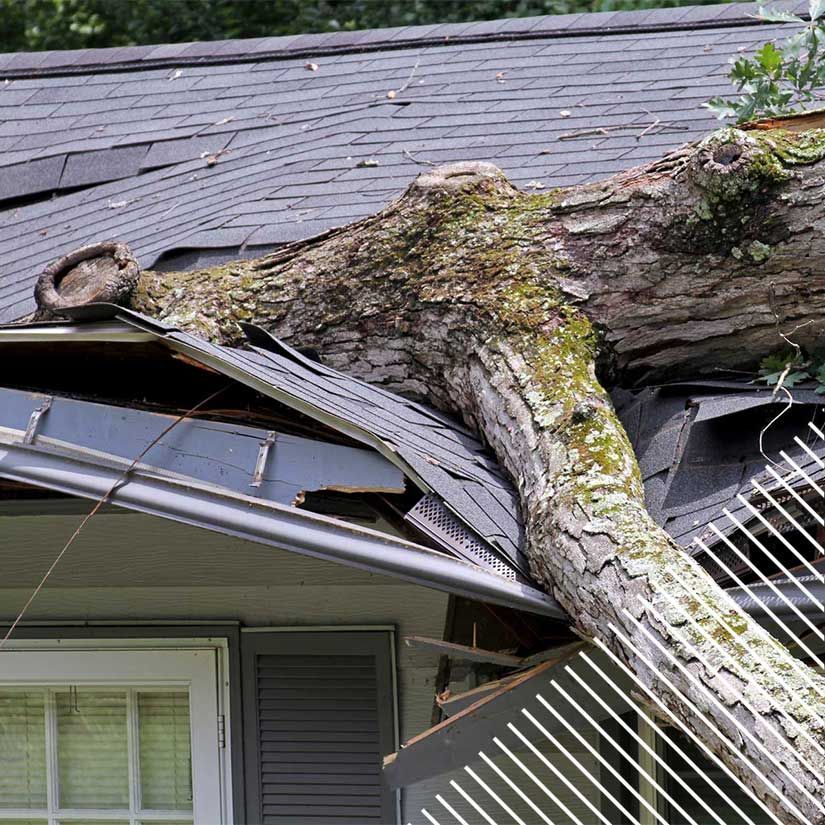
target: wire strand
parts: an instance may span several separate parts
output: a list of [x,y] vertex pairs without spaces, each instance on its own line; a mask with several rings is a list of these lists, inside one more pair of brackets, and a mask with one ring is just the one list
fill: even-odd
[[189,410],[180,415],[157,436],[133,459],[129,465],[117,478],[106,492],[96,502],[92,509],[82,520],[46,571],[0,642],[0,650],[2,650],[30,607],[61,560],[87,524],[116,491],[134,469],[152,448],[180,423],[185,420],[226,390],[231,385],[227,384],[211,394]]

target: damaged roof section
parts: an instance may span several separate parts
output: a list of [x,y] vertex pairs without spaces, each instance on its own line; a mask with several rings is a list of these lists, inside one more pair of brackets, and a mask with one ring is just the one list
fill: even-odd
[[[528,567],[523,551],[523,532],[514,488],[482,444],[467,431],[438,412],[332,370],[310,360],[260,330],[249,330],[253,344],[251,349],[243,350],[214,345],[170,326],[117,307],[98,305],[72,311],[81,323],[71,326],[49,323],[10,327],[0,332],[0,340],[69,341],[73,329],[78,338],[113,342],[134,340],[136,335],[172,350],[173,354],[232,378],[291,409],[377,451],[369,470],[372,484],[389,489],[398,485],[399,476],[389,470],[401,470],[425,495],[409,514],[408,523],[441,549],[514,580],[530,583]],[[327,489],[344,489],[346,482],[343,477],[325,480]],[[247,441],[251,450],[267,440],[258,434]]]
[[744,4],[585,15],[555,16],[255,40],[0,56],[0,322],[15,321],[33,310],[30,291],[37,274],[64,251],[101,238],[118,237],[131,245],[142,268],[188,269],[253,254],[365,217],[395,197],[427,166],[466,159],[495,162],[517,185],[549,188],[593,181],[653,159],[715,127],[714,117],[699,104],[729,90],[727,57],[738,48],[750,49],[781,33],[780,27],[755,24]]
[[[821,427],[825,421],[821,408],[825,400],[812,386],[794,387],[791,407],[784,395],[775,396],[772,388],[744,380],[710,380],[668,385],[634,392],[614,391],[614,402],[637,454],[644,481],[647,505],[652,515],[681,545],[689,546],[696,535],[710,545],[720,540],[706,525],[715,518],[722,533],[730,535],[736,529],[734,523],[720,519],[724,507],[745,524],[758,519],[751,509],[766,510],[769,504],[753,483],[777,494],[780,502],[792,497],[765,467],[775,463],[775,470],[783,478],[795,469],[781,456],[783,452],[814,481],[825,480],[825,443],[809,426],[809,421]],[[800,490],[811,487],[802,475],[792,485]],[[783,529],[793,526],[782,518]],[[809,514],[801,514],[800,519],[809,522]]]
[[92,451],[129,461],[152,445],[140,461],[142,465],[176,477],[196,479],[254,497],[290,505],[301,504],[307,492],[323,490],[404,493],[405,487],[404,473],[376,452],[273,432],[239,424],[191,419],[178,420],[175,416],[8,389],[0,387],[0,428],[25,432],[24,440],[66,451]]

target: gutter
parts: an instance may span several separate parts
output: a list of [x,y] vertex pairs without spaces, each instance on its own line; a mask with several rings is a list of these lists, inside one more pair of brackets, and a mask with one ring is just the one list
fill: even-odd
[[[797,576],[793,581],[786,578],[772,582],[775,588],[804,615],[825,620],[825,611],[822,606],[825,601],[825,583],[818,577],[813,575]],[[771,612],[780,619],[795,621],[799,619],[798,615],[788,607],[788,604],[766,585],[759,583],[744,588],[736,587],[726,591],[737,603],[753,617],[771,619]]]
[[[137,467],[108,499],[112,504],[254,542],[396,578],[473,599],[569,621],[561,606],[550,595],[466,562],[392,536],[272,502],[267,502],[189,480],[168,478]],[[105,459],[80,449],[71,456],[11,441],[7,436],[0,436],[0,477],[96,501],[106,496],[130,462]]]

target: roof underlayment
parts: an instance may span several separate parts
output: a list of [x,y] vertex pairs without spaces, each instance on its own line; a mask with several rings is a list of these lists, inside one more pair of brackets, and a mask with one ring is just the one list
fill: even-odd
[[0,56],[0,323],[19,319],[33,309],[32,282],[46,264],[72,248],[114,237],[131,245],[142,267],[185,268],[256,253],[360,218],[381,208],[429,165],[461,160],[493,161],[519,186],[563,186],[591,181],[656,158],[717,125],[700,103],[730,89],[725,76],[729,56],[780,34],[782,27],[761,25],[748,16],[756,6],[737,4],[531,18],[251,40]]

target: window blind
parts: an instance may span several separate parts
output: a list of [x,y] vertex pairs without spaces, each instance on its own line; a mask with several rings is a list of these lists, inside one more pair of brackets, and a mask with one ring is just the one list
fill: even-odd
[[189,697],[187,691],[170,692],[141,692],[137,694],[140,776],[142,807],[148,809],[192,810],[192,770],[190,740]]
[[0,690],[0,808],[45,808],[47,803],[47,787],[44,695],[43,690]]
[[127,719],[128,708],[126,691],[78,690],[56,692],[57,744],[60,802],[61,808],[129,808],[129,759]]

